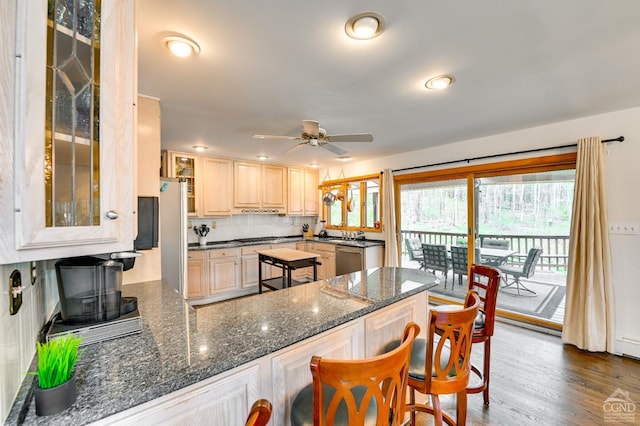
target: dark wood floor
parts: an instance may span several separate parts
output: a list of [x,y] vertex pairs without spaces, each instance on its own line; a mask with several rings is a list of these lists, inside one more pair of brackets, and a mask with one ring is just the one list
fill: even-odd
[[[492,342],[492,364],[490,406],[483,406],[481,394],[468,395],[468,425],[581,425],[610,425],[623,423],[604,423],[603,402],[618,389],[626,391],[638,407],[633,422],[624,424],[640,424],[640,361],[624,357],[598,353],[590,353],[562,343],[561,338],[498,322]],[[446,411],[455,416],[455,399],[442,399]],[[472,354],[475,363],[479,366],[482,352],[480,345],[474,345]],[[431,417],[420,414],[418,425],[434,424]]]

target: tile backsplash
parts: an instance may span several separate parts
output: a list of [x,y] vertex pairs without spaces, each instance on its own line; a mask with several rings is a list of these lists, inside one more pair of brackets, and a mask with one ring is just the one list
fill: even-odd
[[[58,303],[58,295],[53,262],[36,262],[37,276],[35,283],[31,285],[31,263],[0,265],[0,284],[3,288],[0,297],[7,299],[0,302],[0,379],[0,420],[5,421],[15,397],[35,354],[35,344],[40,330]],[[24,288],[22,305],[15,315],[9,315],[9,277],[14,270],[19,270],[21,274],[22,284]]]
[[[301,216],[297,217],[273,215],[237,215],[226,218],[196,219],[190,219],[192,227],[204,224],[212,228],[206,238],[208,242],[223,241],[238,239],[277,236],[299,236],[303,234],[301,229],[303,224],[309,224],[311,230],[315,230],[318,216]],[[187,232],[188,238],[188,243],[197,243],[198,239],[194,231]],[[217,223],[214,230],[212,226],[213,222]]]

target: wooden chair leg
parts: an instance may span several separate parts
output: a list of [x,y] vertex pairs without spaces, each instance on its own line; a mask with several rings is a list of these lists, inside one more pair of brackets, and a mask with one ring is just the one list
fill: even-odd
[[467,396],[466,389],[462,391],[457,393],[456,416],[456,425],[466,425],[467,407]]
[[490,371],[491,349],[491,339],[490,337],[485,341],[483,359],[484,357],[483,382],[483,388],[484,386],[483,394],[484,404],[489,406],[489,391]]
[[416,419],[415,398],[415,390],[412,388],[410,388],[410,400],[409,405],[411,406],[410,419],[410,424],[413,426],[417,425],[416,424]]
[[[434,418],[434,422],[436,426],[442,426],[443,424],[443,415],[440,402],[439,397],[436,393],[431,395],[432,401],[433,412]],[[464,393],[465,393],[466,396],[466,390]]]

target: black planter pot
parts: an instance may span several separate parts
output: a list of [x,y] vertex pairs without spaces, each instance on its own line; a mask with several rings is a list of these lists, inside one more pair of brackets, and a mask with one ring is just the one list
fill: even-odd
[[53,388],[45,389],[41,389],[37,383],[34,391],[36,410],[36,414],[39,416],[43,416],[52,415],[62,411],[70,407],[76,400],[76,380],[75,374],[66,382]]

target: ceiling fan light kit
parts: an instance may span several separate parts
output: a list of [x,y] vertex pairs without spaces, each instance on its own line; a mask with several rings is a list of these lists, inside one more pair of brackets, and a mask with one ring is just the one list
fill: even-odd
[[314,120],[303,120],[303,131],[300,137],[283,136],[275,135],[253,135],[254,139],[296,140],[301,142],[285,151],[286,154],[306,145],[314,147],[321,147],[334,153],[340,156],[347,154],[347,151],[331,143],[332,142],[373,142],[373,135],[367,133],[355,134],[328,135],[324,129],[319,127],[319,122]]
[[366,40],[374,38],[380,35],[384,31],[385,25],[384,17],[374,12],[364,12],[354,16],[347,21],[345,25],[345,30],[349,37],[359,40]]

